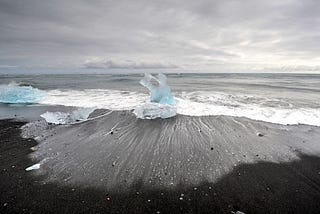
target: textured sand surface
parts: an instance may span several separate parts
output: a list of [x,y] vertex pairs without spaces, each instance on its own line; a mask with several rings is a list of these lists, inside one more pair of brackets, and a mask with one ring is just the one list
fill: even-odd
[[[264,124],[237,118],[216,117],[203,119],[201,123],[211,121],[209,127],[215,129],[217,133],[225,129],[220,124],[229,121],[229,125],[236,121],[246,125],[251,124],[247,131],[241,130],[235,134],[233,129],[228,131],[229,135],[224,135],[224,140],[216,141],[216,150],[220,143],[224,144],[234,140],[233,135],[241,136],[268,127],[261,138],[256,138],[255,134],[250,134],[251,138],[257,143],[261,142],[271,146],[278,143],[283,143],[282,149],[292,155],[288,156],[280,149],[277,157],[287,160],[293,155],[294,159],[289,162],[264,160],[262,147],[258,150],[252,149],[247,151],[248,163],[241,162],[236,166],[232,166],[233,154],[221,149],[215,155],[219,161],[215,162],[205,147],[198,149],[182,141],[177,144],[168,146],[172,149],[161,149],[164,153],[155,155],[153,152],[148,155],[143,153],[138,157],[139,161],[116,145],[115,139],[111,138],[110,125],[106,127],[92,127],[98,130],[103,128],[110,134],[103,139],[115,148],[109,152],[101,145],[94,143],[96,135],[79,138],[71,136],[82,128],[83,134],[94,134],[92,130],[84,131],[89,124],[98,122],[102,118],[106,123],[126,117],[131,117],[129,113],[115,113],[92,121],[70,126],[47,126],[42,122],[25,125],[24,131],[28,126],[29,134],[34,133],[42,137],[39,145],[33,138],[24,138],[20,137],[21,127],[26,123],[9,120],[0,120],[0,213],[155,213],[234,213],[239,210],[245,213],[320,213],[320,159],[317,148],[317,142],[314,138],[318,137],[317,128],[304,126],[290,127],[276,126],[269,124]],[[163,161],[169,166],[173,166],[172,170],[166,170],[162,175],[163,181],[174,172],[183,178],[192,177],[192,174],[185,173],[186,166],[178,161],[192,154],[200,161],[203,154],[217,169],[227,165],[232,168],[229,172],[212,182],[205,180],[197,184],[180,183],[179,185],[162,183],[152,177],[152,172],[148,175],[151,169],[155,169],[161,172],[162,166],[154,166],[153,162],[146,163],[143,159],[150,157],[150,161],[160,156],[166,157],[174,153],[173,159]],[[115,157],[122,152],[128,156],[128,161],[122,167],[137,165],[137,171],[142,169],[145,175],[133,174],[136,178],[131,178],[125,173],[121,178],[121,167],[106,158],[94,159],[96,153],[84,152],[81,148],[85,142],[101,148],[110,158]],[[68,131],[67,138],[70,148],[63,146],[64,141],[46,150],[46,143],[54,143],[53,139],[64,132]],[[45,156],[44,150],[50,159],[41,166],[39,170],[28,171],[24,169],[37,163],[41,156]],[[203,160],[198,163],[193,163],[191,170],[197,175],[207,163]],[[95,176],[114,178],[113,174],[118,176],[118,180],[110,182],[96,182]],[[159,128],[152,127],[153,121],[144,122],[142,128],[150,130]],[[120,135],[122,129],[114,130],[113,136],[122,139]],[[149,150],[155,147],[136,145],[137,149]],[[128,178],[132,180],[139,179],[131,185],[124,181]],[[155,138],[145,136],[146,139],[159,142],[159,137]],[[135,145],[134,141],[143,138],[130,138],[131,146]],[[295,152],[314,153],[314,155],[301,154],[297,157]],[[195,118],[191,119],[183,118],[184,122],[188,121],[194,123]],[[276,135],[278,141],[268,142],[264,137],[275,140]],[[138,125],[142,121],[137,121],[132,118],[132,123]],[[189,155],[183,149],[186,144],[189,149]],[[234,155],[245,151],[242,145],[242,150],[238,150]],[[135,155],[142,152],[131,149]],[[149,183],[144,177],[152,179],[153,183]],[[128,188],[116,188],[112,185],[122,186]],[[138,163],[151,168],[144,169]],[[161,127],[165,124],[170,127],[167,122],[163,121]],[[186,132],[184,139],[191,134]],[[70,179],[64,177],[68,172]],[[39,158],[32,160],[30,156]],[[89,179],[93,183],[85,183]],[[33,151],[39,146],[38,152]],[[86,169],[82,166],[92,166]],[[168,144],[176,143],[171,140]],[[71,139],[78,139],[74,143]],[[274,154],[274,149],[269,151]],[[119,146],[126,144],[122,142]]]
[[[299,160],[299,154],[320,155],[320,127],[300,125],[296,126],[285,126],[255,121],[244,118],[238,118],[222,116],[196,117],[180,116],[169,119],[143,120],[137,119],[130,111],[122,111],[112,112],[106,111],[104,112],[96,112],[91,117],[98,117],[85,122],[69,125],[52,126],[46,127],[40,132],[35,132],[34,125],[25,126],[22,133],[26,136],[36,135],[35,139],[40,142],[36,149],[31,155],[32,159],[41,164],[40,170],[35,171],[35,174],[46,174],[46,182],[53,181],[90,187],[125,188],[137,181],[153,186],[173,187],[179,184],[190,185],[196,185],[203,181],[214,182],[231,171],[240,164],[247,163],[255,163],[262,161],[277,163]],[[99,118],[98,114],[106,114]]]

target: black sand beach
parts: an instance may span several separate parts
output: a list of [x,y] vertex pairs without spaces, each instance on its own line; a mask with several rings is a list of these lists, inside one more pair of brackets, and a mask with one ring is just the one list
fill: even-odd
[[[319,128],[310,126],[283,126],[253,121],[243,118],[221,117],[190,117],[180,116],[167,120],[138,120],[129,112],[112,112],[102,117],[77,124],[62,126],[50,126],[43,130],[40,136],[36,137],[40,144],[31,138],[20,137],[21,127],[26,123],[3,119],[0,123],[1,184],[0,213],[229,213],[240,211],[247,213],[320,213],[320,159],[318,155]],[[24,169],[40,161],[41,169],[28,172]],[[31,134],[32,127],[24,130],[24,135]]]
[[203,214],[320,214],[320,0],[296,0],[274,1],[252,0],[236,1],[202,0],[198,1],[160,0],[76,0],[56,0],[52,1],[30,0],[0,0],[0,214],[74,214]]

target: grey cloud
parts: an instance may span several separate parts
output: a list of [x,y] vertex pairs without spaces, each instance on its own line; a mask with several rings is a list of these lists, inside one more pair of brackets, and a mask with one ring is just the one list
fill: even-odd
[[[84,61],[89,58],[96,58],[121,59],[122,63],[127,58],[137,63],[136,67],[148,67],[148,65],[139,65],[138,61],[151,62],[155,61],[168,62],[187,69],[202,68],[214,70],[236,70],[244,65],[255,67],[267,64],[278,67],[285,66],[308,66],[315,67],[320,66],[319,58],[320,52],[320,2],[316,0],[291,0],[277,1],[245,0],[241,1],[235,0],[226,1],[218,0],[139,0],[135,1],[125,0],[112,1],[108,0],[49,1],[37,0],[0,0],[0,63],[4,65],[39,66],[43,65],[58,66],[82,66]],[[216,65],[221,61],[224,65]],[[126,67],[131,68],[136,66],[132,65]],[[110,61],[116,64],[115,60]]]
[[87,68],[98,68],[118,69],[175,69],[179,67],[177,66],[169,63],[151,62],[142,61],[138,62],[129,60],[124,61],[104,60],[94,60],[92,61],[88,60],[88,61],[84,63],[84,67]]

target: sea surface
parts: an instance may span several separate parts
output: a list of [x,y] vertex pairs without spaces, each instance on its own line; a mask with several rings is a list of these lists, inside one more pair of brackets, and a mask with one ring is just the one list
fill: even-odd
[[[190,74],[167,74],[168,82],[175,100],[178,114],[194,116],[221,115],[244,117],[256,120],[280,124],[304,124],[320,126],[320,74],[220,74]],[[16,103],[32,105],[60,105],[84,108],[103,108],[113,110],[132,110],[149,101],[149,91],[138,83],[144,74],[64,74],[48,75],[43,74],[25,75],[17,74],[15,75],[0,75],[0,103]]]

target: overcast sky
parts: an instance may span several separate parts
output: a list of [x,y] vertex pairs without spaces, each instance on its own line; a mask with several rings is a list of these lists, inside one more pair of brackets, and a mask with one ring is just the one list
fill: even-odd
[[69,67],[108,68],[153,69],[158,68],[172,70],[178,69],[185,70],[202,70],[216,72],[235,72],[291,71],[320,72],[320,1],[316,0],[220,0],[187,0],[183,1],[173,0],[160,0],[156,1],[148,0],[47,0],[0,0],[0,68],[13,66],[28,67]]

